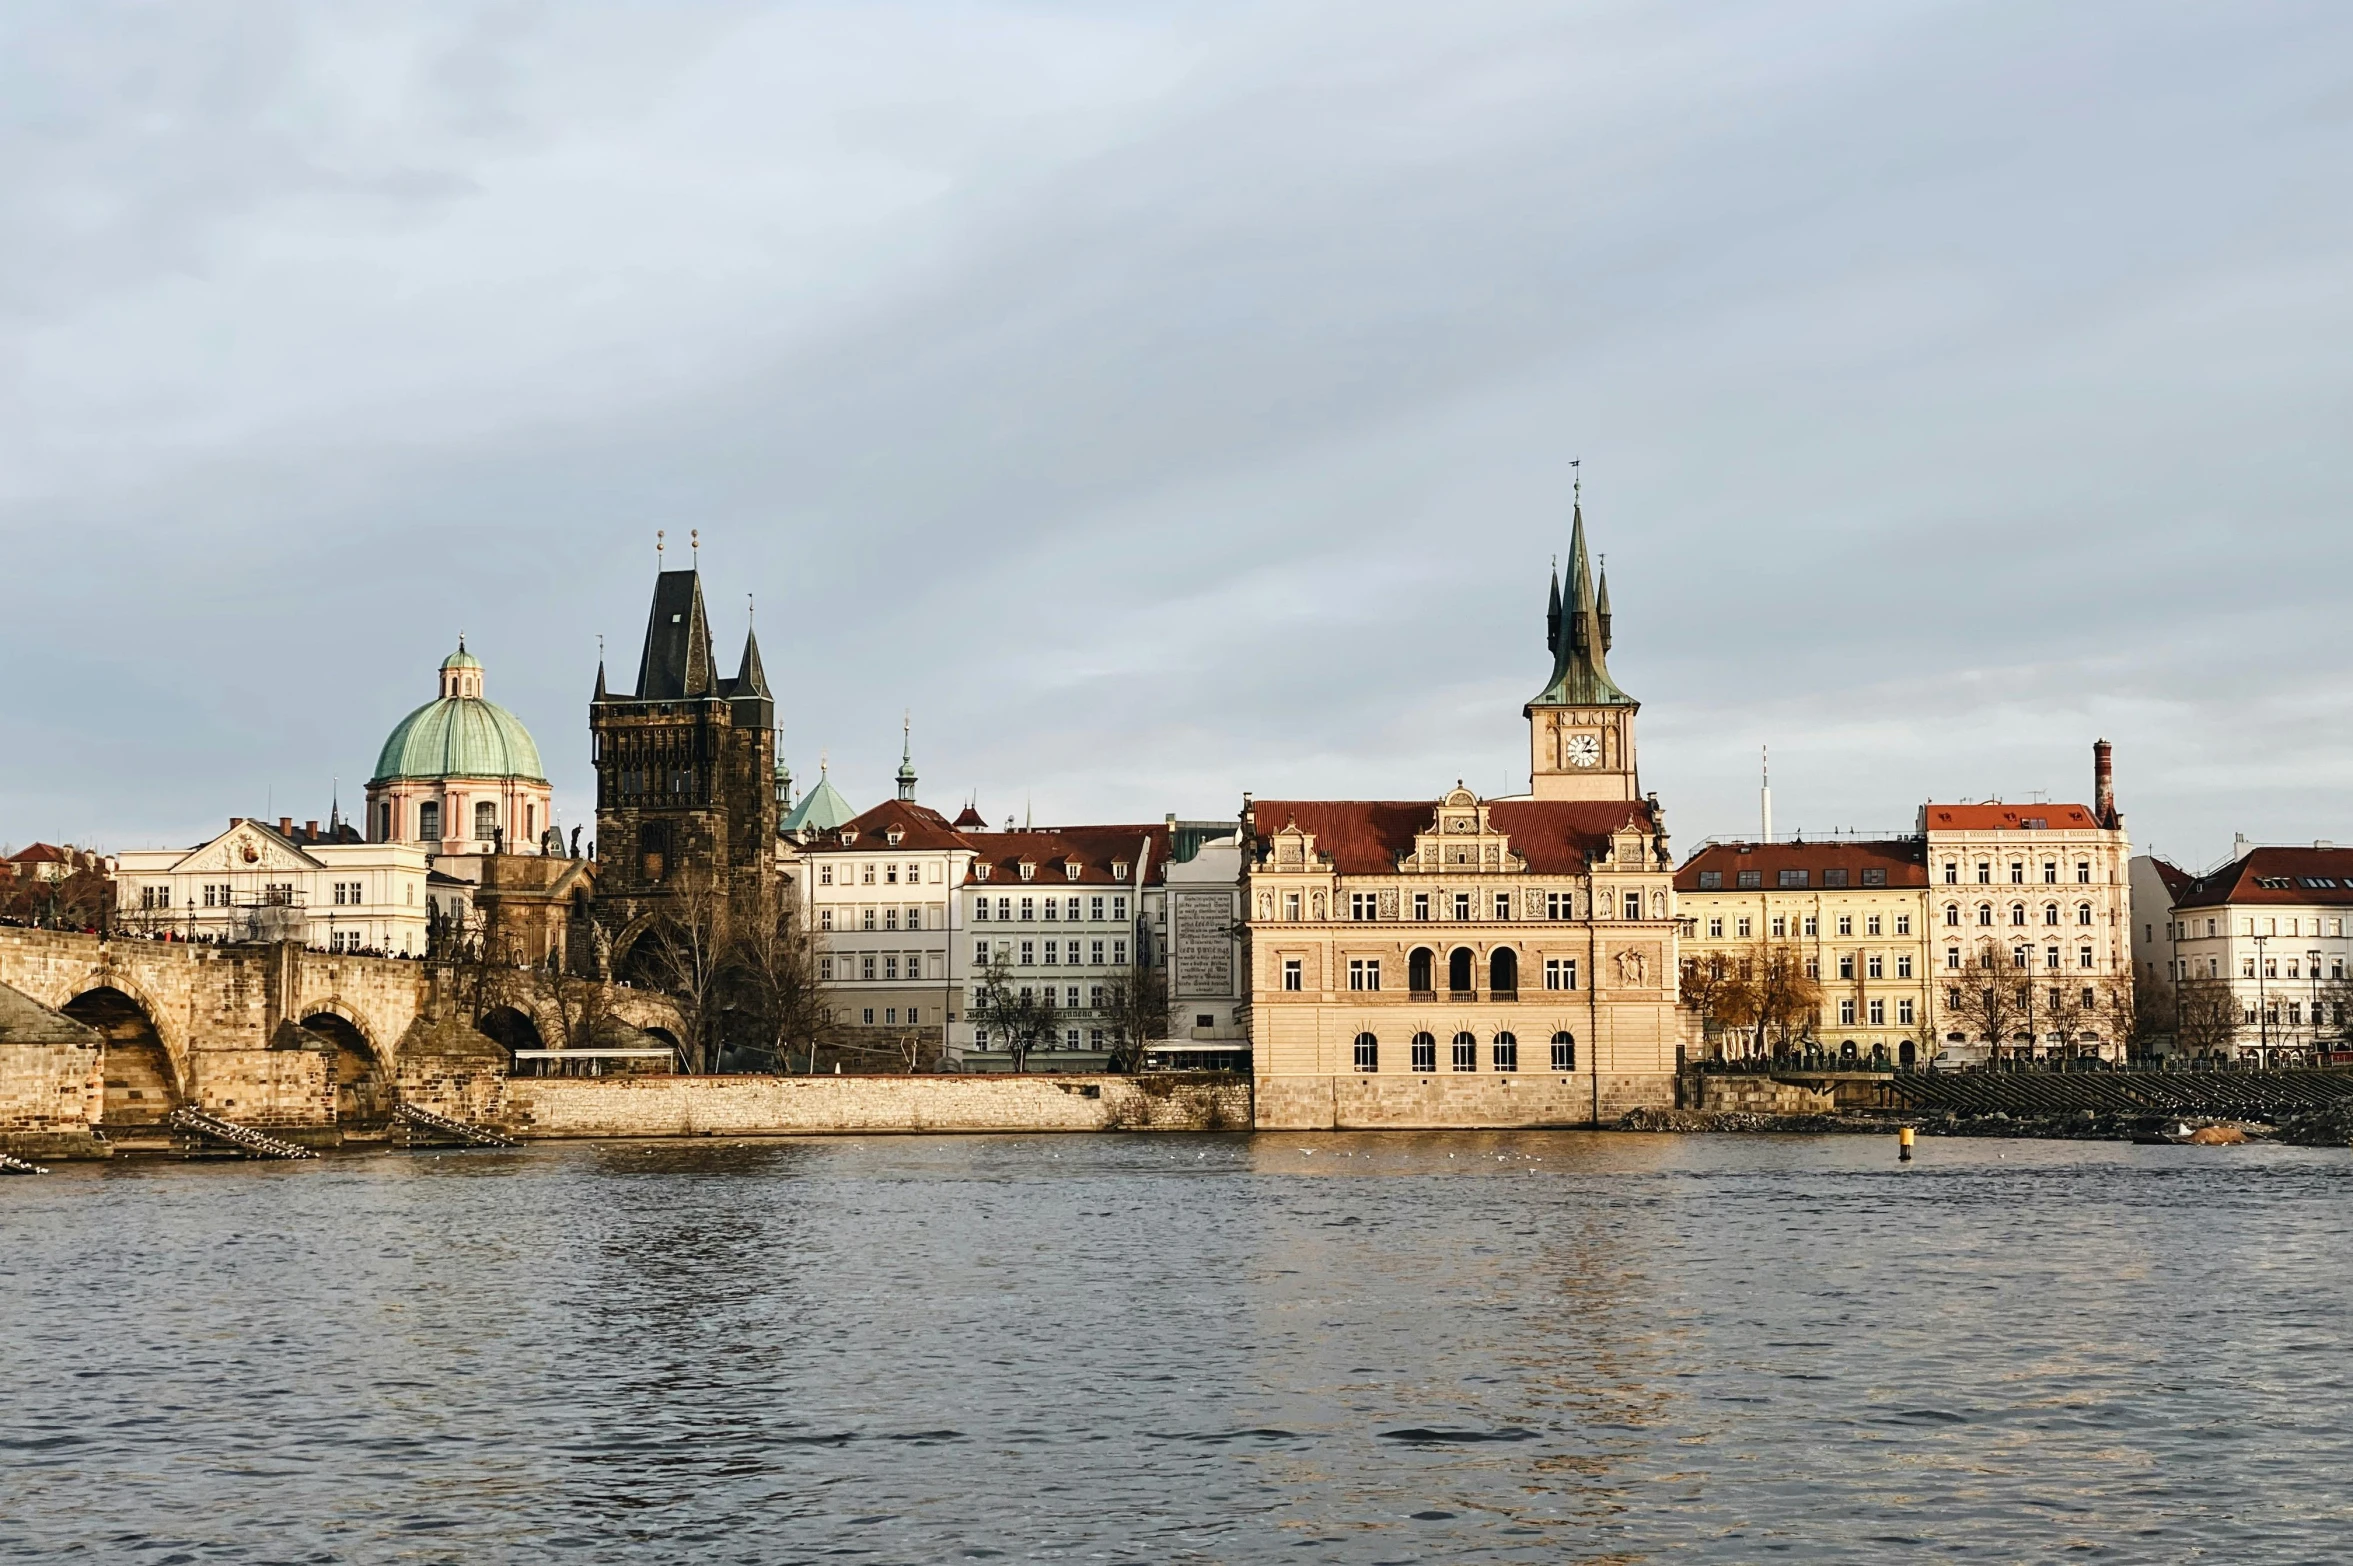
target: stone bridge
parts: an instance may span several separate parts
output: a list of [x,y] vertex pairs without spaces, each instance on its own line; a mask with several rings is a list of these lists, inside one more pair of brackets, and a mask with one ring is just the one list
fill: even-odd
[[[295,944],[214,946],[0,927],[0,984],[95,1032],[66,1043],[73,1030],[19,1049],[0,1036],[0,1133],[101,1126],[114,1141],[159,1135],[156,1122],[185,1103],[233,1120],[322,1140],[383,1128],[398,1097],[465,1118],[488,1118],[499,1112],[513,1051],[563,1042],[555,1004],[527,974],[312,951]],[[674,1046],[677,1014],[659,994],[621,989],[610,994],[609,1014]]]

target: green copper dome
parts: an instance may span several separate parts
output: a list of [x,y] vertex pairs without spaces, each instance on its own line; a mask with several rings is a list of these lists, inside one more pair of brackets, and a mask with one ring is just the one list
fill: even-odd
[[483,698],[452,697],[437,700],[415,710],[394,729],[382,748],[372,782],[409,778],[517,778],[545,782],[541,760],[532,737],[514,714]]
[[545,783],[540,755],[528,731],[514,715],[481,696],[481,664],[464,649],[462,639],[458,650],[441,665],[441,698],[414,710],[391,732],[380,753],[372,783],[404,779],[473,778],[513,778]]

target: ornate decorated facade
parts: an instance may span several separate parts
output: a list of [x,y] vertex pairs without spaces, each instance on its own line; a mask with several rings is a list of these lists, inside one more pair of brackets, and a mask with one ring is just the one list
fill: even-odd
[[1680,1032],[1672,861],[1658,801],[1640,790],[1633,726],[1638,707],[1605,666],[1612,635],[1607,589],[1591,573],[1579,507],[1566,582],[1554,581],[1547,621],[1552,678],[1524,708],[1532,745],[1529,795],[1484,799],[1460,783],[1435,801],[1254,801],[1245,806],[1248,1005],[1260,1127],[1595,1125],[1639,1106],[1671,1106]]

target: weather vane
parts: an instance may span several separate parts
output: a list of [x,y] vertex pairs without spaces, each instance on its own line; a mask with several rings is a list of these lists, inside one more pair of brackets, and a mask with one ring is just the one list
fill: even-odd
[[690,529],[690,546],[692,563],[699,569],[699,529]]
[[665,548],[666,531],[657,529],[657,566],[659,570]]
[[1581,458],[1571,459],[1573,487],[1573,501],[1581,504]]

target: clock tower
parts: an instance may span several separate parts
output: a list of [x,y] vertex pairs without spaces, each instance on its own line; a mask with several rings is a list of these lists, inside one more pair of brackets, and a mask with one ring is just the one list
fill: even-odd
[[1580,500],[1574,505],[1571,549],[1566,583],[1554,576],[1548,618],[1548,646],[1554,658],[1551,681],[1525,708],[1531,735],[1531,794],[1538,800],[1634,801],[1640,799],[1633,724],[1640,705],[1613,682],[1605,663],[1612,642],[1610,605],[1605,572],[1597,585],[1589,567]]

